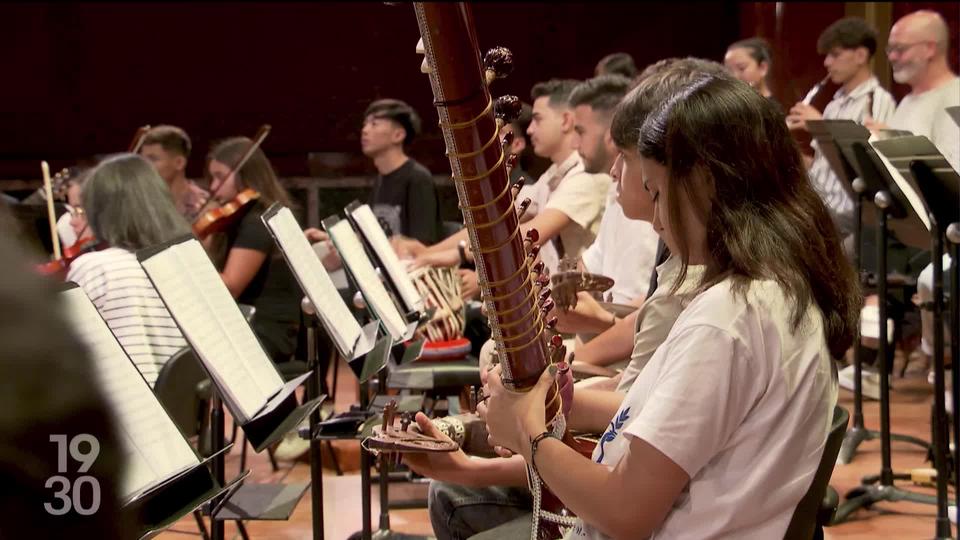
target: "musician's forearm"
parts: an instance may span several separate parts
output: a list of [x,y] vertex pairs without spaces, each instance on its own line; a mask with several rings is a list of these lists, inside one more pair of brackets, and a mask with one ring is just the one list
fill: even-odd
[[456,249],[458,244],[461,240],[468,241],[468,233],[466,228],[463,228],[438,243],[428,247],[426,251],[430,253],[435,252],[443,251],[451,249]]
[[626,317],[617,321],[612,327],[598,335],[592,340],[576,350],[575,361],[601,366],[606,366],[629,358],[633,350],[633,337],[639,310],[635,310]]
[[585,388],[580,388],[575,391],[572,407],[567,419],[568,428],[574,431],[589,433],[602,433],[616,413],[624,398],[623,393]]
[[526,465],[522,456],[516,455],[509,458],[474,458],[470,460],[470,465],[448,481],[467,486],[479,487],[502,486],[508,486],[523,487],[527,485],[526,476]]

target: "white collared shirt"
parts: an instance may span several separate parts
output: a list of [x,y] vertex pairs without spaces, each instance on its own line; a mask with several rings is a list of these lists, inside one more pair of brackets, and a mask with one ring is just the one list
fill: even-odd
[[[607,188],[612,180],[609,175],[586,173],[579,153],[574,151],[561,163],[552,165],[528,191],[526,185],[521,190],[518,201],[530,196],[532,203],[528,211],[535,215],[550,207],[559,210],[569,217],[571,222],[561,230],[558,236],[564,247],[564,257],[575,261],[594,240],[599,229],[605,206]],[[551,274],[556,273],[559,266],[560,258],[554,246],[554,238],[541,246],[540,257]]]
[[612,278],[615,282],[610,291],[613,302],[625,304],[647,294],[656,258],[656,253],[659,237],[649,222],[627,218],[617,200],[616,181],[610,180],[606,200],[606,204],[595,240],[583,253],[582,260],[587,272],[599,274]]
[[[875,76],[858,85],[849,95],[841,87],[834,95],[834,99],[824,108],[823,119],[842,119],[851,120],[861,123],[869,116],[876,121],[886,123],[893,117],[896,106],[896,102],[890,93],[881,87]],[[814,158],[809,171],[809,176],[814,188],[822,198],[835,222],[843,235],[850,234],[855,226],[854,203],[846,191],[815,140],[812,144],[815,151]]]

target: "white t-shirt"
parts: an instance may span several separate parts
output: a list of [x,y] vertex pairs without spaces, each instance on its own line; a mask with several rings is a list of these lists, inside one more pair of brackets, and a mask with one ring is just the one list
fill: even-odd
[[955,78],[937,88],[918,94],[909,94],[902,99],[890,123],[890,127],[909,131],[916,135],[922,135],[930,139],[947,159],[954,169],[960,171],[960,128],[944,109],[948,107],[960,105],[960,78]]
[[656,258],[658,236],[649,222],[627,218],[617,200],[616,183],[611,180],[608,187],[606,205],[595,241],[583,252],[582,261],[587,271],[612,278],[614,282],[612,289],[613,302],[625,304],[647,294]]
[[110,329],[152,388],[155,383],[160,370],[173,354],[188,344],[134,254],[118,247],[82,255],[73,262],[67,276],[67,281],[74,281],[82,288],[106,321]]
[[[689,539],[728,538],[766,540],[783,537],[797,504],[810,486],[821,458],[837,398],[837,383],[824,334],[821,311],[812,304],[796,332],[792,330],[790,309],[778,284],[770,281],[753,282],[744,297],[732,293],[729,279],[698,295],[680,316],[666,340],[636,380],[593,454],[594,461],[615,467],[630,444],[624,434],[643,439],[684,469],[692,479],[652,538]],[[580,524],[570,531],[573,538],[606,538],[590,525]],[[638,511],[625,500],[622,512]]]
[[[635,328],[634,345],[631,356],[617,384],[616,391],[627,393],[639,374],[664,342],[680,314],[693,297],[694,293],[702,278],[706,266],[700,265],[688,265],[686,276],[675,293],[670,293],[680,273],[682,263],[679,256],[672,255],[663,263],[656,268],[658,276],[658,286],[655,292],[640,306]],[[615,364],[613,368],[620,367]]]
[[528,189],[526,185],[521,189],[517,201],[529,196],[533,201],[527,212],[538,214],[549,208],[558,209],[571,219],[571,223],[564,227],[557,236],[541,246],[540,257],[551,274],[557,271],[561,257],[555,247],[555,241],[559,239],[562,243],[564,250],[563,257],[576,260],[595,239],[604,210],[607,189],[611,180],[608,175],[586,173],[579,153],[575,151],[560,164],[554,164],[544,172],[535,184]]
[[[831,101],[825,108],[823,114],[823,119],[846,119],[862,123],[868,116],[879,122],[888,123],[893,116],[897,104],[891,94],[881,87],[876,77],[872,77],[859,85],[848,94],[842,88],[837,91]],[[855,219],[855,203],[848,194],[815,139],[811,144],[815,151],[809,174],[812,185],[824,201],[832,217],[844,236],[853,232]]]

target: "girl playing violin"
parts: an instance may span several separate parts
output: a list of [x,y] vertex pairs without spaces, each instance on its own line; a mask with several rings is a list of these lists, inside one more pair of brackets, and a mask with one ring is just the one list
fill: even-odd
[[258,147],[238,171],[233,170],[253,143],[248,137],[233,137],[218,143],[209,152],[206,159],[206,171],[210,179],[210,190],[218,204],[227,204],[248,188],[258,192],[259,196],[232,227],[221,234],[225,254],[218,268],[227,287],[239,303],[253,305],[256,309],[252,324],[253,329],[268,354],[276,362],[287,362],[295,351],[300,319],[300,295],[298,285],[260,217],[263,212],[276,201],[290,208],[290,197],[280,183],[265,153]]
[[66,280],[76,282],[92,300],[123,347],[150,385],[154,384],[162,366],[174,353],[188,345],[136,258],[135,251],[190,233],[190,228],[174,206],[169,190],[151,165],[140,156],[133,154],[119,154],[106,159],[91,171],[82,187],[82,214],[74,214],[73,223],[79,234],[84,227],[109,248],[82,254],[72,262]]

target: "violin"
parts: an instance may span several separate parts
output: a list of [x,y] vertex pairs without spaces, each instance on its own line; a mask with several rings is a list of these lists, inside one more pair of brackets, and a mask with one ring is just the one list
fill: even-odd
[[208,211],[200,215],[193,224],[193,232],[200,240],[212,234],[229,230],[246,212],[259,197],[260,193],[253,189],[249,188],[239,193],[236,197],[223,205]]
[[[209,205],[215,201],[216,192],[212,193],[198,213],[192,227],[193,231],[197,238],[202,240],[211,234],[229,230],[246,212],[259,197],[260,193],[249,187],[240,192],[230,201],[216,208],[206,209]],[[251,145],[237,162],[232,166],[228,177],[240,171],[245,164],[260,146],[271,130],[271,126],[266,124],[259,128]],[[218,190],[222,187],[222,183]]]
[[105,249],[110,246],[105,242],[99,241],[91,235],[64,249],[62,258],[38,265],[36,269],[41,275],[50,276],[60,281],[65,281],[66,276],[73,261],[84,254]]

